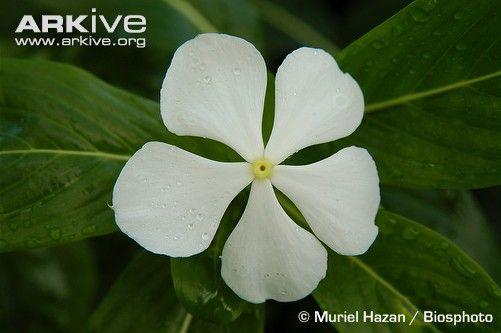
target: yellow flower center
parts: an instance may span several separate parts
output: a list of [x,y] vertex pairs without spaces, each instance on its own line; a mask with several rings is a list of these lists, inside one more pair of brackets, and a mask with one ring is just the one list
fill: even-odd
[[271,176],[273,170],[273,166],[270,161],[265,158],[261,158],[253,162],[251,166],[252,168],[253,174],[254,174],[256,178],[263,179],[267,178]]

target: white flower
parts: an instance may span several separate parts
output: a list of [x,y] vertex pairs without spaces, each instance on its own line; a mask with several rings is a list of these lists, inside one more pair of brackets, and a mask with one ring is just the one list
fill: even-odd
[[[290,301],[301,299],[311,293],[326,274],[327,252],[319,240],[339,254],[356,255],[364,253],[376,238],[378,230],[374,222],[380,199],[378,174],[373,160],[364,148],[348,147],[319,162],[303,166],[278,165],[289,156],[307,146],[332,141],[349,135],[357,128],[363,117],[364,102],[361,90],[351,76],[342,72],[332,57],[322,50],[302,47],[288,55],[276,74],[274,127],[266,149],[263,143],[261,128],[267,77],[265,62],[253,45],[240,38],[221,34],[202,34],[179,47],[167,72],[161,91],[161,114],[167,129],[179,135],[200,136],[220,141],[237,151],[247,162],[226,163],[209,160],[164,143],[148,142],[128,160],[113,189],[113,205],[117,223],[121,230],[149,251],[174,257],[192,256],[207,249],[230,202],[243,189],[252,182],[249,200],[242,217],[224,245],[221,274],[228,286],[243,299],[255,303],[267,300]],[[272,184],[290,198],[301,211],[317,238],[293,222],[284,211],[275,196]]]

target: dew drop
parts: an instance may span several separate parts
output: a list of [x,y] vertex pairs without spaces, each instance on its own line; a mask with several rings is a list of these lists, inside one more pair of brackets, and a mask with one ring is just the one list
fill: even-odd
[[51,239],[56,240],[60,239],[62,234],[61,230],[58,228],[52,228],[49,232],[49,236]]
[[240,75],[241,71],[240,68],[234,68],[233,70],[233,74],[236,75]]
[[265,278],[269,278],[270,276],[270,274],[269,273],[265,273],[264,276]]
[[496,284],[492,283],[491,285],[490,283],[490,293],[494,296],[500,298],[501,298],[501,290]]
[[371,45],[374,49],[378,50],[383,48],[384,47],[384,43],[380,41],[374,41]]
[[97,226],[95,225],[90,225],[86,226],[81,229],[81,233],[85,235],[87,235],[95,233],[97,230]]
[[280,294],[281,292],[281,295],[285,295],[286,294],[286,290],[281,290]]
[[202,239],[204,240],[208,240],[209,238],[209,237],[208,233],[204,232],[202,235]]
[[412,16],[413,20],[419,23],[425,22],[429,20],[430,16],[430,15],[428,12],[421,8],[417,7],[410,9],[411,18]]
[[348,100],[345,95],[340,94],[335,97],[335,104],[341,107],[345,106],[347,104]]
[[465,13],[463,11],[459,11],[454,14],[454,18],[457,20],[460,20],[464,18],[465,17]]
[[456,44],[455,48],[457,49],[455,50],[461,51],[465,51],[463,50],[467,49],[467,45],[463,42],[459,42],[461,43]]
[[409,227],[405,229],[403,233],[403,238],[407,240],[411,240],[415,239],[419,235],[419,231],[416,230],[411,227]]
[[186,226],[188,226],[188,230],[189,228],[190,230],[194,228],[194,225],[195,224],[191,223]]
[[205,83],[210,85],[212,81],[212,77],[210,76],[206,76],[205,75],[204,80]]
[[450,246],[451,245],[447,242],[443,242],[440,246],[441,250],[445,250],[449,248]]
[[26,246],[29,248],[35,248],[41,243],[36,239],[33,238],[31,239],[26,242]]
[[476,271],[461,259],[454,256],[451,260],[451,264],[457,272],[466,277],[471,278],[476,274]]

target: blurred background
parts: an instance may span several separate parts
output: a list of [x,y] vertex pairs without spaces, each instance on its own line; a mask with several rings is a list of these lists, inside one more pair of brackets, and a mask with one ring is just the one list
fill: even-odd
[[[0,56],[5,57],[38,58],[68,63],[83,68],[109,83],[158,102],[160,86],[174,51],[185,41],[200,33],[200,26],[186,19],[179,11],[180,0],[26,0],[4,1],[0,5]],[[116,233],[110,235],[53,248],[0,254],[0,332],[77,332],[82,330],[90,314],[139,248],[126,236]],[[209,28],[242,37],[253,43],[262,53],[270,70],[274,73],[288,52],[305,45],[323,48],[335,56],[337,52],[406,6],[411,1],[389,0],[371,0],[299,1],[192,0],[188,3],[208,19]],[[383,206],[425,224],[453,240],[484,267],[499,284],[501,275],[495,254],[499,251],[499,236],[501,229],[501,186],[476,191],[418,190],[383,188]],[[139,14],[147,17],[146,48],[122,47],[105,48],[97,47],[18,47],[13,43],[14,32],[23,14],[38,17],[43,14],[91,14],[91,8],[96,8],[98,13],[110,17],[120,14]],[[312,297],[293,303],[267,302],[266,331],[271,332],[282,330],[294,332],[307,331],[313,327],[297,322],[298,311],[317,309]],[[314,324],[317,331],[334,332],[330,325]]]

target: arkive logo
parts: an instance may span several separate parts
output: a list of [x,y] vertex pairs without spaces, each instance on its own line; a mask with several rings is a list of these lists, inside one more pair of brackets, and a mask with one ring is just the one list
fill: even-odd
[[[28,31],[36,33],[45,33],[49,32],[66,33],[80,32],[83,33],[96,33],[100,24],[109,33],[115,32],[118,26],[122,24],[124,32],[131,33],[142,33],[146,31],[146,18],[142,15],[118,15],[113,19],[109,20],[103,15],[90,14],[92,15],[79,15],[75,17],[74,15],[42,15],[40,26],[32,15],[24,15],[21,20],[15,31],[17,33]],[[96,8],[92,8],[91,12],[96,14]]]
[[[16,29],[16,33],[27,31],[38,33],[50,32],[50,31],[71,33],[74,32],[93,33],[97,32],[98,25],[102,25],[108,33],[113,33],[122,22],[124,31],[132,34],[146,32],[146,18],[142,15],[118,15],[113,19],[109,21],[104,15],[100,15],[92,14],[89,21],[89,15],[79,15],[76,17],[72,15],[42,15],[40,27],[37,23],[33,15],[24,15]],[[96,8],[92,8],[91,12],[96,14]],[[85,26],[87,22],[90,21],[90,27]]]
[[[24,15],[21,19],[15,31],[16,34],[27,33],[34,33],[36,37],[14,37],[15,41],[18,46],[71,47],[75,46],[80,47],[129,47],[144,48],[146,45],[146,39],[138,35],[146,32],[147,26],[147,21],[144,15],[124,15],[120,14],[113,17],[106,17],[102,14],[98,14],[96,8],[92,8],[90,14],[78,15],[42,15],[38,20],[32,15]],[[47,33],[52,33],[51,37],[40,36]],[[99,33],[101,37],[93,37],[94,33]],[[111,35],[109,37],[103,37],[102,33]],[[123,37],[125,34],[131,34],[130,37]],[[117,35],[111,36],[115,31]]]

